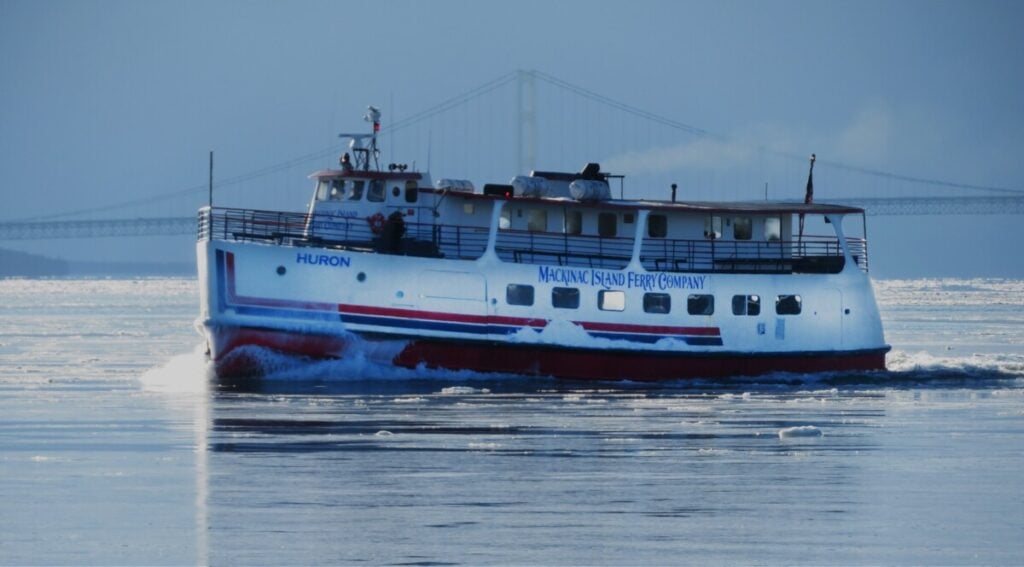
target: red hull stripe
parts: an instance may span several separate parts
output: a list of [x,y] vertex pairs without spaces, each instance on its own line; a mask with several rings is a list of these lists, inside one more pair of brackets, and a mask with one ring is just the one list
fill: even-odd
[[[495,326],[506,326],[544,328],[550,322],[546,319],[464,314],[359,305],[314,302],[241,296],[236,293],[235,258],[232,252],[223,253],[226,269],[226,300],[229,306],[258,307],[383,317],[406,320],[415,320]],[[587,331],[592,331],[667,336],[721,337],[720,329],[716,327],[681,327],[573,321]],[[388,326],[387,320],[379,320],[376,324],[380,326]]]
[[526,326],[537,328],[542,328],[546,326],[548,321],[544,319],[462,314],[369,306],[338,304],[337,309],[340,313],[347,314],[372,315],[378,316],[437,321],[466,323]]

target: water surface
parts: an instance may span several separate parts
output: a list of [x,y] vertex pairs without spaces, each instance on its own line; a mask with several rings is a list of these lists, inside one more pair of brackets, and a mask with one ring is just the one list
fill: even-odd
[[875,283],[891,344],[890,372],[771,376],[752,379],[650,385],[626,383],[593,384],[383,368],[359,360],[309,363],[267,355],[276,370],[272,379],[239,387],[212,387],[193,323],[198,298],[193,280],[4,280],[0,287],[0,563],[11,564],[381,564],[720,564],[1019,564],[1024,562],[1024,487],[1024,282],[1013,280],[906,280]]

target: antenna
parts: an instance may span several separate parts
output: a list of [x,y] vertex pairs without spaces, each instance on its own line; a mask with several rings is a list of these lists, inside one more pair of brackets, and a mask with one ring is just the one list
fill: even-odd
[[[379,151],[377,145],[377,135],[380,130],[380,124],[381,114],[380,110],[375,107],[370,105],[364,119],[365,120],[372,123],[372,130],[371,145],[369,151],[373,158],[374,162],[375,168],[379,170]],[[369,170],[369,154],[366,161],[365,169]]]
[[[350,139],[349,146],[355,160],[354,168],[358,170],[369,171],[371,156],[374,163],[375,169],[379,170],[379,150],[377,146],[377,135],[380,130],[380,122],[381,114],[379,110],[373,106],[369,106],[367,114],[364,116],[364,120],[371,122],[373,126],[372,133],[368,134],[362,133],[340,133],[338,138],[346,138]],[[370,139],[369,148],[363,146],[363,140]]]
[[209,153],[209,170],[208,193],[208,205],[212,210],[213,198],[213,174],[214,156],[214,152],[211,150]]

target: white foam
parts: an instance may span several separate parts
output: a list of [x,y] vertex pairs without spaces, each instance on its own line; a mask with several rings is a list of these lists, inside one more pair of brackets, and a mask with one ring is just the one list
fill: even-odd
[[780,439],[799,438],[821,437],[825,434],[818,427],[811,425],[805,426],[796,426],[782,429],[777,432]]
[[206,392],[212,376],[212,368],[205,353],[205,344],[198,344],[191,353],[174,356],[160,366],[149,369],[138,378],[145,390],[159,392],[192,393]]
[[609,339],[593,336],[581,326],[567,320],[550,320],[544,328],[540,329],[525,327],[509,336],[509,341],[515,343],[542,344],[551,344],[570,347],[610,348],[640,350],[675,351],[685,348],[685,342],[672,338],[662,338],[652,344],[647,344],[626,340]]

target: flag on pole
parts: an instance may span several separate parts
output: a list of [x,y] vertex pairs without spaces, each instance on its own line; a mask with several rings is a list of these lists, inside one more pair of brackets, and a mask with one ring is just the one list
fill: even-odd
[[[817,155],[812,153],[810,160],[810,165],[805,194],[805,204],[811,204],[813,201],[813,170]],[[804,230],[804,226],[805,216],[803,212],[799,216],[799,238],[801,241]]]
[[810,167],[809,174],[806,187],[805,198],[805,204],[809,204],[813,202],[813,172],[814,164],[816,160],[816,154],[812,154],[810,158]]

